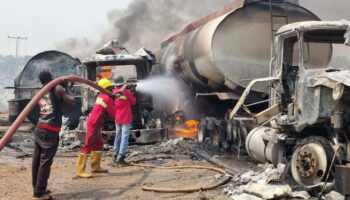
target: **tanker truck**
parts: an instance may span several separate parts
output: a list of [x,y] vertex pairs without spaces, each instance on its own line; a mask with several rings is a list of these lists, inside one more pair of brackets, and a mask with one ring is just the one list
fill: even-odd
[[[107,78],[113,81],[113,77],[122,74],[127,81],[136,82],[145,78],[149,75],[154,59],[154,55],[149,51],[143,48],[133,54],[129,53],[117,40],[112,40],[96,52],[93,56],[86,58],[81,62],[79,59],[75,59],[68,54],[56,51],[46,51],[38,54],[31,58],[15,80],[15,87],[9,87],[6,89],[14,89],[15,95],[15,99],[9,100],[9,119],[15,120],[28,103],[41,88],[40,82],[37,76],[42,70],[50,71],[54,77],[66,76],[74,74],[96,82],[101,78]],[[152,96],[138,93],[134,90],[132,91],[137,98],[137,103],[132,108],[133,115],[132,128],[129,141],[133,143],[152,143],[168,139],[168,132],[159,119],[150,117],[153,108],[152,103]],[[62,133],[74,132],[79,140],[84,141],[86,129],[86,118],[91,111],[97,95],[97,90],[81,84],[74,84],[71,89],[75,98],[77,105],[73,109],[63,105],[64,125]],[[101,132],[106,143],[113,143],[115,132],[115,124],[114,119],[107,119],[103,127]],[[28,116],[29,121],[36,126],[39,116],[39,108],[37,105]]]
[[[311,12],[297,5],[280,1],[236,1],[225,9],[189,25],[181,32],[163,43],[162,48],[156,55],[160,64],[160,72],[171,71],[173,75],[187,83],[192,91],[197,117],[200,121],[198,136],[200,142],[209,137],[213,144],[228,148],[231,144],[239,150],[243,148],[252,157],[262,163],[269,162],[275,165],[282,163],[290,163],[292,177],[299,185],[315,185],[335,176],[341,177],[348,169],[343,165],[349,161],[349,113],[346,105],[349,99],[347,78],[350,74],[346,68],[350,66],[329,66],[332,57],[333,47],[343,44],[349,44],[349,21],[322,22]],[[344,179],[337,179],[340,192],[344,192],[341,187]],[[282,26],[281,19],[288,25]],[[173,63],[169,70],[169,62]]]
[[[286,1],[267,1],[237,0],[221,10],[190,24],[181,32],[171,37],[163,43],[160,51],[156,52],[157,60],[160,64],[160,73],[166,73],[170,70],[176,76],[188,84],[191,88],[191,98],[193,102],[194,113],[200,118],[198,137],[199,141],[203,141],[207,137],[211,138],[214,145],[220,145],[228,148],[233,141],[236,145],[243,147],[246,135],[252,127],[250,119],[245,117],[246,113],[242,113],[241,119],[233,122],[228,121],[229,113],[250,81],[256,78],[268,76],[271,57],[271,47],[273,36],[279,27],[286,24],[299,21],[320,20],[317,16],[304,8]],[[266,83],[255,86],[249,94],[245,106],[255,113],[262,111],[268,106],[269,87]],[[190,110],[186,106],[185,110]]]
[[[79,67],[82,71],[81,76],[90,80],[97,81],[101,78],[106,78],[112,80],[119,75],[122,75],[126,82],[135,83],[148,77],[155,60],[154,55],[149,51],[142,48],[134,54],[130,53],[127,49],[122,46],[118,40],[114,39],[105,45],[92,56],[84,59]],[[168,133],[166,129],[159,118],[152,117],[153,105],[152,96],[150,95],[140,93],[134,89],[131,91],[137,100],[135,105],[132,106],[132,117],[133,115],[132,127],[129,139],[129,142],[143,144],[163,141],[168,139]],[[86,131],[86,118],[91,111],[96,99],[96,90],[87,86],[82,86],[82,111],[84,115],[80,119],[78,127],[75,132],[84,134]],[[115,132],[115,123],[114,119],[108,119],[105,122],[101,132],[105,140],[112,144],[114,140]]]

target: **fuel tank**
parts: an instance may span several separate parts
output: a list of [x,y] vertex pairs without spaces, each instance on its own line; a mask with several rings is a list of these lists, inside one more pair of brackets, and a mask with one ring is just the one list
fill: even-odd
[[[250,80],[269,76],[269,69],[271,57],[271,48],[273,32],[279,27],[288,23],[311,20],[319,20],[319,18],[309,11],[298,5],[290,3],[270,3],[269,1],[247,0],[238,0],[223,9],[189,25],[181,32],[162,43],[162,48],[156,54],[161,70],[168,72],[174,72],[181,76],[184,80],[193,84],[206,88],[214,90],[221,88],[228,88],[232,90],[242,91],[248,85]],[[259,93],[268,93],[268,86],[262,84],[254,87],[253,91]],[[329,57],[329,55],[322,55],[319,57]],[[275,16],[272,20],[271,13]],[[273,26],[270,25],[273,20]]]
[[[80,61],[71,57],[67,54],[61,52],[55,51],[46,51],[36,55],[29,60],[19,75],[15,78],[14,85],[15,99],[11,100],[12,104],[19,106],[15,109],[19,110],[18,114],[28,104],[31,99],[40,89],[42,87],[38,77],[40,72],[45,70],[51,72],[54,78],[67,75],[71,75],[73,74],[78,75],[77,65],[79,65]],[[69,119],[67,124],[70,129],[74,128],[78,125],[79,121],[79,117],[82,115],[81,110],[81,98],[76,97],[76,105],[73,109],[63,104],[62,109],[63,114]],[[33,124],[37,123],[39,116],[39,108],[37,105],[31,112],[28,116],[28,118]],[[15,118],[17,116],[12,116]]]

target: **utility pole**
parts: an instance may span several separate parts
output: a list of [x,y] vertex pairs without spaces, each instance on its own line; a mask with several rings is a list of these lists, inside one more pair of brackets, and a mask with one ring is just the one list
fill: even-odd
[[25,40],[29,39],[27,37],[15,36],[17,37],[9,36],[8,35],[8,39],[12,39],[16,40],[16,71],[18,75],[19,73],[18,59],[19,53],[19,44],[20,40]]

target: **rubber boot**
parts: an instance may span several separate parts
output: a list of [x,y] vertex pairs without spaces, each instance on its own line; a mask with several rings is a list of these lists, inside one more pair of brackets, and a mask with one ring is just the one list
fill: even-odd
[[52,196],[51,196],[48,194],[44,194],[39,196],[38,195],[34,195],[32,199],[35,200],[49,200],[53,199]]
[[76,173],[77,177],[84,178],[90,178],[93,176],[90,174],[85,172],[87,160],[88,158],[88,154],[79,153],[76,168]]
[[108,170],[107,169],[103,169],[100,165],[101,163],[102,151],[92,151],[91,154],[91,163],[92,173],[108,173]]
[[127,166],[130,164],[125,161],[126,156],[125,158],[125,156],[120,156],[119,158],[119,155],[116,161],[118,164],[118,165],[123,166]]

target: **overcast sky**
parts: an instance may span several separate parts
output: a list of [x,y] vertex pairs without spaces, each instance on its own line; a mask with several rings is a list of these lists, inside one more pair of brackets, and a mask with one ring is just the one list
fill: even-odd
[[15,54],[15,40],[8,40],[8,35],[13,36],[24,36],[28,37],[28,41],[21,41],[20,52],[21,55],[27,54],[32,55],[42,51],[55,48],[55,44],[69,37],[75,37],[79,35],[85,36],[89,38],[95,38],[99,36],[107,24],[107,14],[110,10],[117,9],[122,9],[128,6],[130,0],[1,0],[0,13],[0,54]]
[[[107,15],[109,11],[117,9],[123,9],[127,7],[131,0],[1,0],[0,13],[0,54],[15,54],[15,41],[7,39],[8,35],[13,36],[17,36],[28,37],[28,41],[20,41],[20,55],[34,55],[44,50],[55,49],[56,45],[66,39],[71,37],[95,39],[99,38],[107,26],[108,22]],[[350,20],[350,0],[300,0],[301,5],[305,6],[319,16],[324,20],[334,20],[345,19]],[[172,2],[177,0],[168,0]]]

